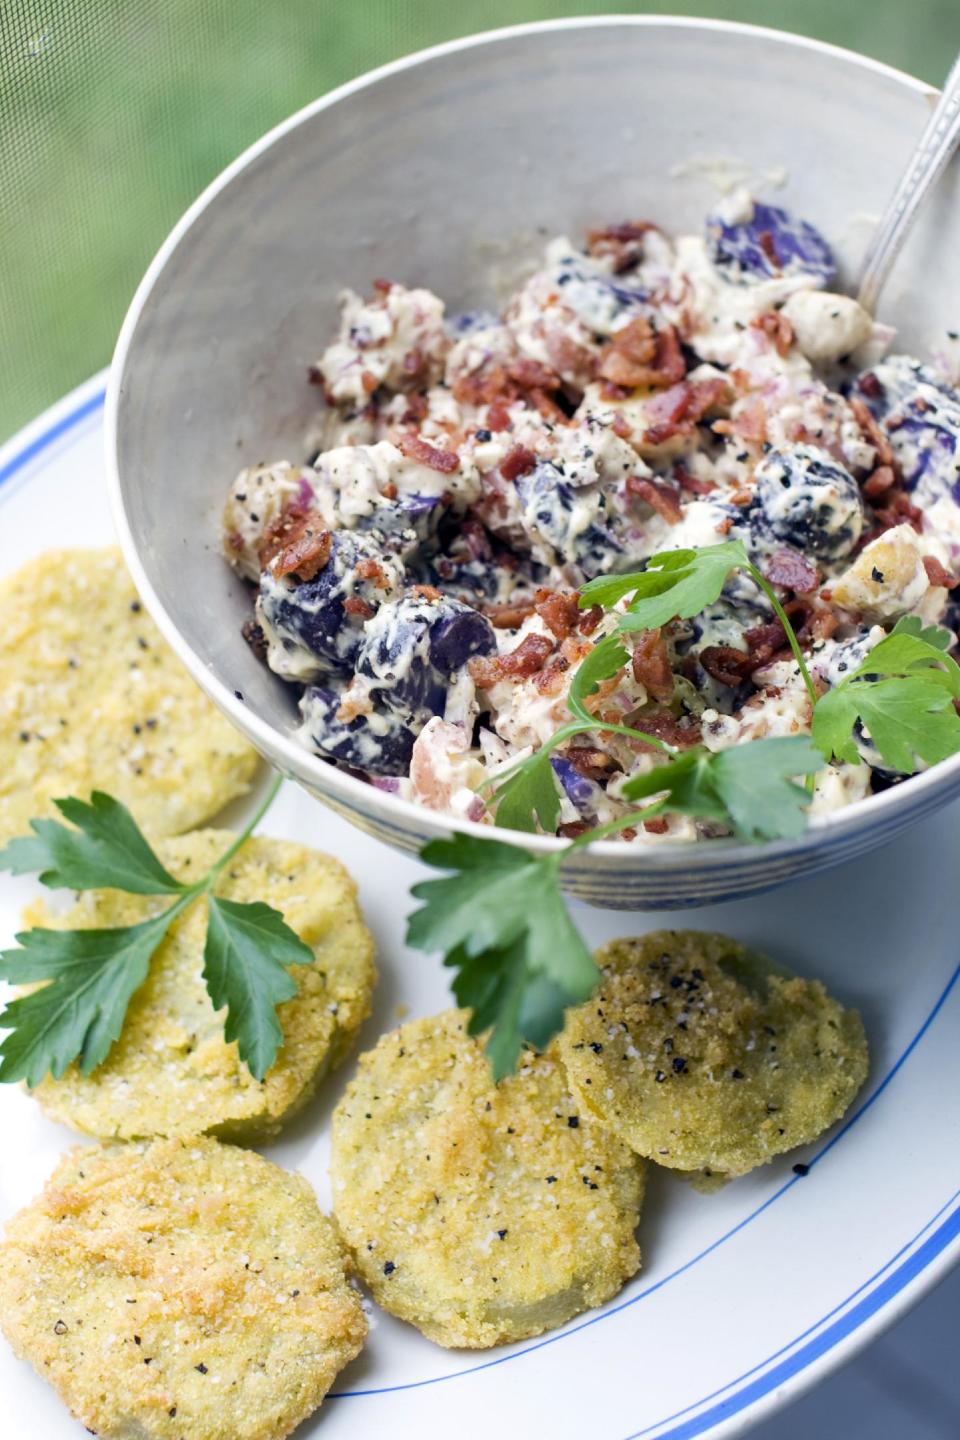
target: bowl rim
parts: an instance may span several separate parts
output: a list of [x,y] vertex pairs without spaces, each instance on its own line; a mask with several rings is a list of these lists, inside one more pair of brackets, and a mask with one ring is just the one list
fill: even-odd
[[[883,77],[928,99],[939,93],[934,86],[881,61],[837,45],[780,29],[731,21],[679,15],[609,14],[584,17],[566,17],[496,28],[420,49],[348,80],[288,116],[247,147],[206,186],[169,232],[144,274],[124,317],[111,363],[105,403],[104,436],[107,491],[120,544],[138,590],[162,634],[200,686],[228,718],[264,752],[279,754],[294,777],[354,809],[383,811],[407,829],[444,839],[452,832],[514,844],[540,856],[568,849],[570,842],[563,838],[507,829],[439,812],[385,791],[326,762],[250,709],[204,662],[183,637],[147,575],[127,514],[118,456],[124,375],[140,319],[166,264],[192,226],[229,184],[287,134],[341,101],[406,70],[477,47],[561,31],[622,27],[741,35],[834,57]],[[960,753],[910,778],[910,784],[869,795],[812,820],[800,836],[755,844],[732,838],[713,841],[706,848],[699,840],[628,848],[619,840],[598,840],[583,848],[596,857],[647,870],[672,870],[699,857],[698,867],[712,855],[725,869],[760,857],[771,860],[805,851],[823,840],[842,841],[875,816],[877,823],[901,811],[926,808],[923,801],[960,773]]]

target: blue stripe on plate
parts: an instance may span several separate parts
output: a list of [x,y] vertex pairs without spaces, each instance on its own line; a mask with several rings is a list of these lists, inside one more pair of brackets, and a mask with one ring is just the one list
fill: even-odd
[[[957,1191],[917,1235],[850,1296],[798,1337],[723,1389],[741,1386],[716,1405],[687,1421],[681,1417],[716,1398],[723,1390],[712,1392],[696,1404],[631,1435],[627,1440],[638,1440],[679,1419],[683,1423],[661,1434],[660,1440],[690,1440],[744,1410],[799,1373],[851,1335],[930,1266],[960,1234],[960,1206],[891,1273],[887,1274],[958,1198]],[[498,1366],[555,1343],[638,1303],[696,1265],[752,1222],[799,1182],[795,1176],[732,1228],[671,1273],[637,1295],[607,1311],[519,1350],[447,1375],[387,1387],[330,1394],[329,1398],[347,1399],[419,1388]],[[62,436],[103,405],[106,391],[101,390],[49,427],[0,468],[1,486]],[[857,1111],[808,1164],[811,1171],[879,1098],[922,1039],[960,978],[959,964],[921,1027],[885,1077]],[[764,1370],[788,1351],[794,1352],[779,1364]]]

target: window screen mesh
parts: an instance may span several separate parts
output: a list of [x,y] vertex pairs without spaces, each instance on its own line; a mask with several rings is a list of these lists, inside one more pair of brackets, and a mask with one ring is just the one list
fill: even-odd
[[136,0],[0,0],[0,439],[107,361],[126,305],[150,257],[182,210],[219,169],[269,126],[339,82],[408,51],[465,33],[529,19],[610,11],[685,12],[783,26],[858,48],[939,82],[960,42],[959,0],[748,0],[630,5],[622,1],[513,4],[490,0],[458,5],[451,0]]

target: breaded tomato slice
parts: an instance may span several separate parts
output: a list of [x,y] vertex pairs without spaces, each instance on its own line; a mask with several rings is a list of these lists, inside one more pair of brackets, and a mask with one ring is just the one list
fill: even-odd
[[[158,1135],[186,1137],[206,1133],[244,1142],[275,1131],[308,1100],[319,1080],[344,1057],[360,1024],[369,1013],[375,974],[372,939],[359,910],[354,882],[337,860],[298,844],[255,836],[242,847],[216,885],[217,894],[240,902],[263,901],[275,907],[315,954],[314,964],[291,968],[299,993],[277,1009],[284,1042],[262,1083],[255,1080],[239,1057],[236,1043],[224,1040],[224,1012],[215,1012],[202,978],[207,903],[201,899],[176,919],[151,962],[148,977],[131,999],[122,1033],[104,1063],[85,1077],[75,1063],[58,1080],[46,1076],[32,1092],[47,1114],[85,1133],[108,1139],[135,1139]],[[111,891],[86,892],[70,912],[53,917],[41,903],[30,908],[26,919],[57,928],[118,927],[137,923],[158,909],[158,900]],[[156,853],[175,877],[186,881],[203,875],[234,839],[228,832],[206,830],[158,843]]]
[[74,1149],[65,1156],[41,1195],[10,1222],[0,1252],[0,1325],[16,1352],[50,1381],[80,1423],[105,1440],[281,1440],[319,1406],[338,1372],[359,1353],[368,1329],[359,1296],[346,1280],[345,1261],[334,1226],[320,1211],[310,1185],[256,1155],[209,1139]]
[[668,930],[610,943],[596,953],[604,978],[591,1000],[569,1012],[559,1045],[573,1092],[581,1106],[642,1155],[676,1170],[740,1175],[814,1138],[841,1117],[864,1082],[868,1068],[867,1044],[859,1015],[829,996],[820,982],[797,977],[719,934]]
[[523,1054],[518,1072],[495,1085],[481,1043],[467,1035],[468,1012],[452,1010],[431,1018],[414,1020],[389,1033],[364,1057],[334,1116],[332,1171],[337,1221],[358,1269],[379,1304],[444,1346],[484,1347],[537,1335],[610,1298],[640,1266],[635,1233],[643,1192],[643,1165],[627,1147],[586,1115],[572,1099],[555,1051]]
[[233,798],[248,791],[258,763],[256,753],[205,696],[159,633],[139,598],[117,548],[54,550],[40,555],[0,582],[0,843],[28,832],[30,818],[54,816],[53,799],[70,796],[86,799],[93,789],[105,790],[128,806],[141,826],[153,836],[176,834],[206,822]]

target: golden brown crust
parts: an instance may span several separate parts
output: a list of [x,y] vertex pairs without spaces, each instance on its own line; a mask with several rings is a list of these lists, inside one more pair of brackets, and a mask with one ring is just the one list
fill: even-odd
[[[260,900],[275,906],[315,954],[315,965],[292,968],[299,993],[277,1009],[285,1043],[262,1083],[256,1081],[223,1036],[223,1014],[214,1011],[201,976],[207,905],[200,900],[179,918],[153,958],[147,980],[131,1000],[123,1032],[104,1063],[86,1077],[72,1064],[60,1079],[45,1078],[32,1092],[49,1116],[103,1139],[130,1139],[158,1135],[189,1137],[203,1132],[243,1141],[276,1131],[310,1097],[317,1082],[342,1059],[369,1010],[375,977],[372,939],[358,908],[355,884],[337,860],[297,844],[255,836],[244,845],[217,884],[217,893],[238,901]],[[87,893],[68,914],[52,917],[41,903],[32,907],[27,920],[58,928],[132,925],[169,902],[107,891]],[[201,876],[230,845],[231,834],[208,829],[157,844],[157,853],[177,879]]]
[[671,1168],[738,1175],[814,1138],[843,1114],[864,1081],[868,1067],[867,1044],[858,1014],[829,997],[821,983],[792,976],[725,936],[694,931],[658,931],[638,938],[613,941],[596,954],[604,977],[593,999],[569,1013],[559,1047],[578,1101],[642,1155]]
[[176,834],[206,821],[234,797],[249,791],[258,756],[201,692],[160,635],[139,599],[117,549],[46,551],[0,583],[0,844],[28,831],[30,818],[55,814],[52,799],[69,795],[86,798],[93,788],[105,790],[129,806],[140,824],[153,835]]
[[481,1044],[466,1034],[467,1012],[452,1011],[407,1023],[386,1036],[365,1056],[334,1116],[332,1170],[337,1220],[360,1274],[380,1304],[443,1345],[481,1347],[538,1334],[611,1297],[640,1265],[634,1234],[643,1191],[643,1166],[624,1145],[580,1113],[555,1053],[523,1055],[518,1073],[494,1086]]
[[39,1198],[10,1221],[0,1253],[0,1323],[14,1350],[48,1379],[80,1422],[107,1440],[282,1440],[319,1405],[339,1370],[360,1351],[367,1329],[359,1298],[348,1282],[334,1226],[321,1213],[309,1185],[252,1153],[205,1139],[76,1149],[66,1155]]

